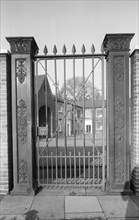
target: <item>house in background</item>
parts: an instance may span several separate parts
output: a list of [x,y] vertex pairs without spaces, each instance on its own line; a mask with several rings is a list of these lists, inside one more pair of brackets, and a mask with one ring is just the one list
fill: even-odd
[[[38,119],[38,123],[39,127],[45,127],[46,125],[46,107],[45,90],[45,75],[39,75],[37,76],[36,77],[36,93],[35,91],[36,99],[36,103],[38,107],[38,113],[37,117]],[[54,131],[54,117],[55,113],[54,108],[54,97],[51,90],[48,80],[47,81],[47,124],[48,128],[47,129],[48,137],[52,137],[51,136]],[[37,102],[37,92],[38,94],[38,105]]]
[[[66,131],[66,136],[72,136],[76,131],[76,135],[83,133],[83,102],[79,101],[75,103],[72,100],[66,99],[66,101],[60,96],[55,97],[52,93],[49,83],[48,79],[47,82],[47,124],[48,128],[47,129],[48,137],[51,137],[55,132],[57,128],[58,130],[58,137],[60,138],[64,137]],[[103,116],[102,111],[102,100],[95,100],[94,105],[94,113],[93,115],[92,106],[92,99],[86,99],[85,102],[85,133],[88,134],[92,134],[93,130],[92,126],[94,122],[95,133],[96,132],[102,132],[103,127],[102,126],[102,120]],[[36,89],[37,87],[36,96],[38,90],[38,115],[39,127],[46,127],[46,114],[45,83],[45,75],[40,75],[36,76]],[[105,123],[104,126],[105,128],[106,122],[106,101],[104,101],[104,114],[105,120],[104,118]],[[56,99],[57,101],[57,109],[58,113],[57,114],[58,115],[57,124],[56,122]],[[64,106],[66,106],[66,116],[65,113]]]
[[[92,126],[94,122],[94,126],[95,132],[102,132],[103,127],[102,124],[103,124],[102,122],[103,118],[102,105],[102,100],[95,100],[94,103],[94,114],[93,112],[92,103],[92,99],[86,99],[85,102],[85,133],[89,133],[92,134],[93,130]],[[104,102],[104,120],[105,124],[104,125],[104,129],[106,126],[106,99]],[[79,104],[83,106],[83,102],[81,100]]]
[[[83,110],[81,105],[77,103],[73,103],[73,101],[68,99],[65,100],[61,97],[57,97],[58,111],[58,122],[59,130],[58,128],[59,133],[59,137],[63,137],[65,134],[65,129],[66,131],[66,136],[72,136],[75,131],[77,135],[81,133],[83,128],[82,124],[82,120]],[[65,121],[66,123],[66,130],[65,127]],[[66,115],[65,112],[64,107],[66,110]],[[75,126],[74,128],[74,124],[75,122]]]
[[[65,134],[65,120],[66,122],[66,136],[72,136],[75,131],[78,135],[81,132],[82,128],[82,108],[79,104],[75,103],[75,111],[74,109],[74,105],[73,101],[67,99],[66,102],[66,114],[64,117],[64,99],[58,95],[57,99],[56,98],[52,93],[48,79],[47,80],[47,127],[48,137],[51,137],[55,132],[57,128],[58,130],[58,136],[62,138]],[[38,94],[38,99],[36,98],[36,102],[38,101],[38,114],[37,119],[38,117],[38,123],[39,127],[46,127],[46,112],[45,85],[45,75],[40,75],[36,76],[36,96],[37,98],[37,92]],[[58,125],[56,122],[56,100],[57,100],[58,122]],[[75,128],[73,131],[74,120],[75,122]]]

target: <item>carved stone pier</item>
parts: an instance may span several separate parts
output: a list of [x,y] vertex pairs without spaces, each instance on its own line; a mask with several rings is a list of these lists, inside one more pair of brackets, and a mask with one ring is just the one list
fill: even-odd
[[37,186],[36,181],[36,170],[35,157],[36,159],[35,150],[35,125],[34,102],[34,68],[34,55],[38,52],[38,47],[33,37],[12,37],[7,39],[10,44],[11,48],[12,70],[12,119],[13,141],[13,160],[14,182],[14,187],[11,193],[14,194],[23,194],[25,195],[34,194]]
[[104,39],[103,43],[103,47],[106,54],[107,64],[107,126],[107,130],[108,156],[108,176],[107,187],[110,192],[120,192],[129,190],[129,48],[130,42],[134,34],[107,34]]

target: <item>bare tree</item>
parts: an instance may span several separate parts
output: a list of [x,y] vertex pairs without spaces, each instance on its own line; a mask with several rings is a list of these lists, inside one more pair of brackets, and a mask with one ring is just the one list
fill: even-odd
[[[77,100],[82,100],[84,95],[85,95],[86,100],[87,99],[91,99],[92,97],[93,89],[91,81],[87,80],[85,80],[85,84],[83,84],[83,82],[82,77],[77,76],[76,78],[75,76],[75,84],[74,86],[74,82],[73,78],[68,79],[66,83],[66,97],[72,99],[73,99],[75,94],[76,101]],[[101,94],[98,88],[94,87],[94,97],[96,100],[100,100],[101,98]],[[59,92],[59,95],[63,97],[64,97],[64,84]]]

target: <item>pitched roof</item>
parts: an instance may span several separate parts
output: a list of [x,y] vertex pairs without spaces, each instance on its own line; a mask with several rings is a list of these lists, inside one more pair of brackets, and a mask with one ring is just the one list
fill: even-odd
[[37,90],[39,91],[42,85],[45,78],[45,75],[39,75],[35,76],[36,80],[37,84],[36,82]]

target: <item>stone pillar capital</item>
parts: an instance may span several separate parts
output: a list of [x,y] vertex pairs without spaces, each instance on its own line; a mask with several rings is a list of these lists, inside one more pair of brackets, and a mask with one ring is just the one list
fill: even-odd
[[107,54],[111,51],[127,51],[131,50],[129,48],[130,42],[134,35],[133,33],[129,34],[131,33],[124,34],[125,33],[121,34],[106,34],[102,44],[103,46],[103,51]]
[[35,40],[34,37],[6,37],[7,41],[10,43],[11,49],[11,54],[31,54],[33,56],[37,54],[39,49]]

